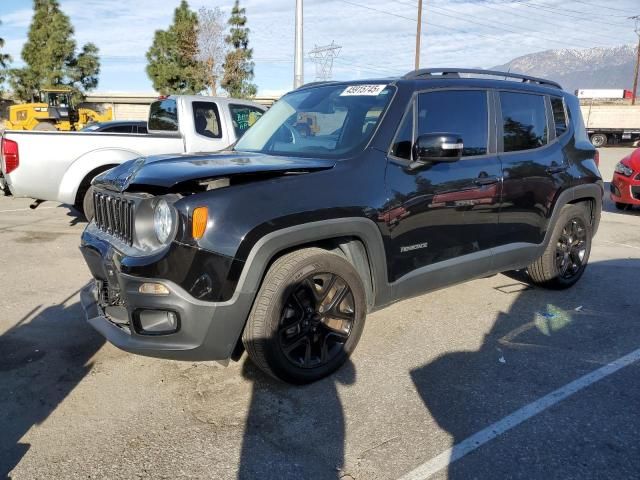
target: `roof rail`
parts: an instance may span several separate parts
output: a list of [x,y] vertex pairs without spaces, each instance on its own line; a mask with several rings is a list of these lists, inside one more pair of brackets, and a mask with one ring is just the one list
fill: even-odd
[[428,68],[411,71],[406,74],[401,78],[412,80],[419,79],[425,77],[443,77],[460,78],[460,74],[466,74],[490,76],[509,78],[518,79],[525,83],[534,83],[545,86],[549,86],[560,89],[563,89],[559,84],[553,81],[526,75],[513,73],[479,69],[451,68]]

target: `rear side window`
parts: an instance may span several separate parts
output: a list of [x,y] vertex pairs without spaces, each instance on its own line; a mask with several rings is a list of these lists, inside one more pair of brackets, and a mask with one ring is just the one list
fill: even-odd
[[403,119],[391,149],[391,155],[401,159],[410,160],[413,141],[414,108],[408,110]]
[[504,152],[511,152],[538,148],[547,144],[548,140],[547,123],[544,97],[540,95],[505,92],[500,92],[500,99],[503,123],[504,139]]
[[221,138],[222,134],[217,105],[212,102],[196,102],[198,101],[192,103],[195,128],[197,134],[211,138]]
[[238,105],[230,104],[229,107],[235,132],[237,138],[240,138],[264,113],[264,111],[258,108],[246,105]]
[[417,135],[432,133],[451,133],[460,135],[463,140],[464,146],[462,156],[470,156],[483,155],[487,153],[488,135],[488,118],[487,95],[486,91],[478,90],[448,90],[423,93],[418,96],[418,126]]
[[560,97],[555,97],[551,96],[551,103],[556,137],[560,136],[566,132],[568,128],[568,123],[567,121],[565,108],[563,99]]
[[151,103],[148,124],[149,130],[164,131],[178,131],[178,122],[177,105],[175,99],[166,99]]

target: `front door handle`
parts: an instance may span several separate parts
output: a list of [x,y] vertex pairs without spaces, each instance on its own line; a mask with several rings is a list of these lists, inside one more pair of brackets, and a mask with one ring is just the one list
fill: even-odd
[[485,177],[479,177],[474,180],[474,183],[479,186],[484,186],[494,184],[499,182],[499,178],[496,176],[489,176]]
[[561,173],[565,172],[568,168],[569,167],[565,165],[563,166],[554,165],[549,167],[546,170],[547,174],[554,174]]

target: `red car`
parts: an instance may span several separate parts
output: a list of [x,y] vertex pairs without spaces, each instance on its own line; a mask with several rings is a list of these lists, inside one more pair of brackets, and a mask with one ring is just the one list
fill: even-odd
[[640,205],[640,149],[636,149],[629,155],[624,158],[616,165],[612,181],[610,185],[611,197],[618,209],[625,209],[631,205]]

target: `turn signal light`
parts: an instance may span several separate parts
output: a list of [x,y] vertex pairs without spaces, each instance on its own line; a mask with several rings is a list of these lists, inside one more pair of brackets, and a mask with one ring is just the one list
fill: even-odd
[[194,209],[192,219],[192,234],[193,238],[197,240],[203,237],[206,228],[208,219],[208,207],[198,207]]
[[143,294],[156,295],[169,295],[170,291],[165,285],[158,283],[154,283],[150,282],[148,283],[144,283],[139,286],[139,293]]

